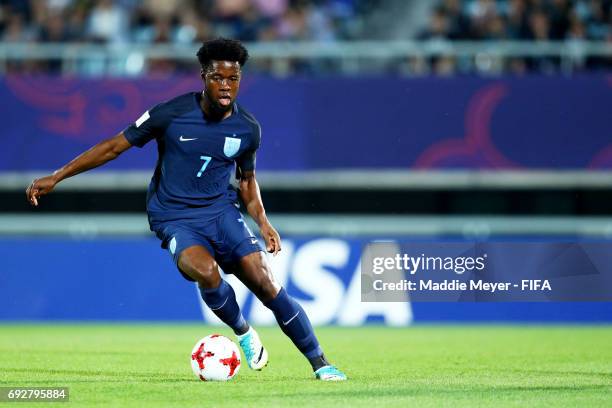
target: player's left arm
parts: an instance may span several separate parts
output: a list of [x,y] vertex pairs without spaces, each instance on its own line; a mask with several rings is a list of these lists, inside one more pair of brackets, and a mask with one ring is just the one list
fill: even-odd
[[263,204],[258,183],[255,176],[255,170],[239,170],[239,194],[246,208],[248,213],[259,226],[261,234],[265,241],[267,251],[276,255],[281,249],[281,241],[278,233],[268,220]]

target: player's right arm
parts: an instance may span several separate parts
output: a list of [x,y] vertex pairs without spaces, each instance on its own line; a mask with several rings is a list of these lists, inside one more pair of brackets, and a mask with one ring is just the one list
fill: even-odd
[[26,190],[26,195],[29,202],[34,206],[38,206],[38,199],[43,195],[50,193],[59,182],[65,179],[86,171],[100,166],[116,158],[122,153],[132,146],[125,136],[123,132],[117,135],[107,139],[97,144],[71,161],[67,164],[50,175],[37,179],[33,180]]
[[97,144],[49,176],[34,180],[26,190],[27,199],[33,206],[38,206],[38,199],[43,195],[50,193],[61,180],[100,166],[116,158],[122,153],[133,146],[142,147],[151,140],[162,134],[170,119],[169,110],[166,103],[161,103],[143,113],[141,117],[122,132]]

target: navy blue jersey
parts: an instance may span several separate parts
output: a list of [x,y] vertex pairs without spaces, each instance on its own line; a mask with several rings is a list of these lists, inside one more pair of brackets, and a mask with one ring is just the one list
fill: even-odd
[[237,198],[235,190],[230,184],[230,180],[235,170],[235,162],[242,171],[253,170],[255,166],[255,151],[259,148],[261,137],[261,129],[254,117],[234,103],[231,116],[219,122],[207,121],[200,107],[201,93],[191,92],[159,104],[143,114],[136,122],[124,130],[124,135],[132,145],[141,147],[154,138],[157,143],[159,156],[155,171],[149,186],[147,197],[147,210],[150,222],[155,223],[179,219],[214,217],[222,211],[225,205],[235,202]]

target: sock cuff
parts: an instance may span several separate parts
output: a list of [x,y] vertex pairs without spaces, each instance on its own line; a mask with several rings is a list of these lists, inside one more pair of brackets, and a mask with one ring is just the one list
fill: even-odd
[[244,333],[240,335],[236,335],[239,341],[240,340],[252,332],[254,330],[251,325],[248,330]]
[[235,297],[234,292],[232,288],[228,283],[223,280],[222,279],[220,285],[216,288],[205,288],[199,287],[200,292],[201,296],[204,301],[213,311],[224,306],[225,303],[231,298]]
[[221,279],[221,281],[218,287],[214,288],[204,288],[200,286],[199,287],[200,292],[203,293],[208,294],[212,294],[224,291],[228,290],[227,289],[230,285],[223,279]]
[[303,353],[308,359],[323,358],[323,351],[319,344],[317,343],[316,347],[313,349],[309,351]]
[[274,310],[278,304],[278,303],[286,301],[286,300],[288,296],[286,291],[284,287],[282,287],[276,296],[276,297],[269,301],[264,304],[268,309]]

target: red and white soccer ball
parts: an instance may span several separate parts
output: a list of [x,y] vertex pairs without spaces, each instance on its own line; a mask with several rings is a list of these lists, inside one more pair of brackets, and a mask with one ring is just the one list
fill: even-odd
[[240,368],[241,362],[240,352],[237,345],[227,337],[217,334],[212,334],[198,341],[192,350],[191,359],[191,363],[194,374],[203,381],[227,381],[233,378],[238,372]]

